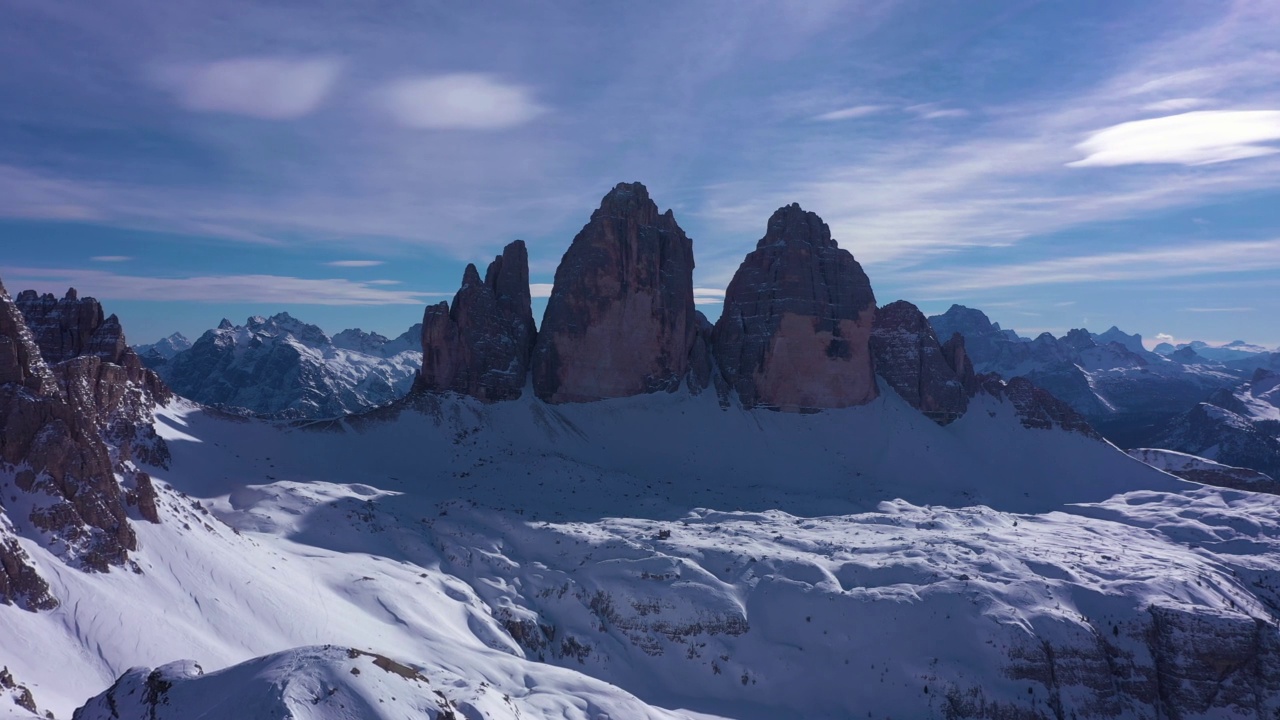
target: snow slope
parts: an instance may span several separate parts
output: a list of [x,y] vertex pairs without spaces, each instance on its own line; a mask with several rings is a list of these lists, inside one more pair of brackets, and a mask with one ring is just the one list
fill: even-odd
[[[68,569],[38,547],[25,545],[64,604],[47,614],[0,607],[0,659],[60,718],[136,666],[160,669],[171,703],[157,717],[194,717],[215,697],[229,700],[201,717],[350,717],[428,716],[553,718],[718,717],[1053,717],[1056,708],[1089,717],[1165,717],[1261,717],[1278,706],[1266,673],[1246,669],[1248,658],[1275,659],[1275,572],[1280,566],[1280,498],[1186,483],[1077,434],[1021,428],[1009,406],[981,396],[962,419],[940,428],[884,388],[882,398],[865,407],[803,415],[721,409],[714,396],[656,395],[582,405],[549,406],[530,399],[487,406],[458,398],[430,398],[339,421],[289,425],[228,417],[179,401],[161,411],[159,425],[174,454],[171,470],[155,469],[164,524],[139,524],[138,571],[89,575]],[[373,658],[343,648],[379,654],[426,678],[420,685],[370,669]],[[1212,678],[1201,678],[1197,647],[1233,660]],[[116,688],[142,688],[152,672],[130,671]],[[385,701],[372,714],[342,713],[374,696]],[[96,700],[79,717],[109,718]]]

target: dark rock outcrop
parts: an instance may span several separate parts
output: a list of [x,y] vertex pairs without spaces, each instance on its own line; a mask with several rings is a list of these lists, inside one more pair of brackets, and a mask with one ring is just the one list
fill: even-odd
[[489,402],[519,398],[525,385],[536,333],[532,316],[527,251],[523,241],[517,240],[508,245],[488,267],[483,281],[474,265],[466,266],[461,288],[455,296],[452,307],[443,302],[426,308],[422,325],[423,366],[416,383],[416,390],[436,392],[457,392]]
[[982,391],[997,398],[1010,401],[1023,426],[1032,429],[1051,429],[1058,428],[1077,433],[1096,440],[1102,440],[1102,436],[1095,431],[1083,415],[1077,412],[1068,404],[1024,377],[1016,377],[1006,382],[994,375],[979,375],[977,379]]
[[940,344],[924,314],[914,304],[901,300],[882,307],[877,311],[871,335],[871,345],[877,374],[910,404],[941,425],[946,425],[961,416],[967,408],[970,396],[975,388],[973,370],[965,353],[962,335],[954,334],[946,347]]
[[537,396],[550,403],[582,402],[662,391],[674,391],[686,376],[697,331],[692,282],[693,258],[691,241],[676,222],[671,210],[661,214],[641,183],[621,183],[609,192],[570,246],[557,269],[554,284],[532,358],[533,385]]
[[[105,318],[97,301],[70,292],[61,300],[24,291],[16,304],[0,286],[0,365],[8,382],[0,384],[0,482],[8,496],[20,493],[33,496],[23,517],[12,517],[14,531],[37,541],[74,566],[101,572],[126,562],[129,551],[136,549],[136,536],[127,516],[124,490],[117,476],[128,484],[139,485],[137,461],[163,465],[168,459],[167,447],[152,429],[152,413],[156,403],[169,399],[169,391],[126,344],[115,316]],[[6,576],[36,589],[34,602],[28,591],[26,605],[36,608],[49,606],[29,576],[14,564],[13,552],[5,552]],[[37,331],[27,328],[27,312]]]
[[73,358],[92,355],[114,364],[125,364],[124,355],[133,352],[127,345],[119,320],[115,315],[106,317],[100,303],[92,297],[80,298],[76,290],[72,287],[61,300],[50,293],[39,295],[33,290],[23,291],[15,298],[42,356],[50,366]]
[[746,408],[758,406],[793,411],[861,405],[877,396],[869,339],[877,307],[867,275],[849,252],[838,247],[824,221],[795,204],[776,210],[755,250],[747,255],[727,289],[723,314],[715,326],[714,355],[725,380]]

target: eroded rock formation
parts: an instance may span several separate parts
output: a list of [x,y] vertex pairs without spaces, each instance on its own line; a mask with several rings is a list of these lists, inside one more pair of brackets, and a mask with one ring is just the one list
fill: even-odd
[[867,275],[849,252],[838,247],[827,225],[816,215],[793,204],[775,211],[756,250],[747,255],[727,289],[723,315],[716,324],[714,341],[715,357],[728,385],[737,392],[744,407],[760,406],[794,411],[865,404],[877,396],[869,339],[877,307]]
[[972,365],[967,365],[962,336],[956,334],[949,342],[949,348],[940,344],[924,314],[913,304],[900,300],[882,307],[877,312],[871,336],[871,344],[877,374],[911,405],[943,426],[953,421],[965,412],[974,387]]
[[691,241],[676,222],[671,210],[661,214],[641,183],[621,183],[609,192],[570,246],[559,265],[532,359],[533,386],[538,396],[551,403],[582,402],[676,389],[688,372],[698,325],[693,296],[692,272],[694,265]]
[[[73,289],[61,300],[25,291],[15,303],[0,285],[0,481],[10,502],[4,527],[11,539],[19,533],[39,542],[72,565],[99,572],[124,563],[137,544],[127,505],[136,505],[139,517],[158,522],[153,486],[133,462],[166,463],[168,450],[151,425],[154,405],[169,398],[168,390],[126,345],[116,317],[105,318],[96,300],[78,297]],[[5,578],[0,596],[36,610],[55,603],[35,571],[14,550],[21,547],[0,537],[0,560]],[[25,314],[29,312],[36,331],[30,331]]]
[[422,328],[423,366],[416,385],[419,390],[442,392],[450,391],[472,396],[488,402],[519,398],[525,385],[536,332],[532,316],[527,251],[522,240],[510,243],[488,267],[483,281],[474,265],[467,265],[462,283],[451,307],[443,302],[426,308]]

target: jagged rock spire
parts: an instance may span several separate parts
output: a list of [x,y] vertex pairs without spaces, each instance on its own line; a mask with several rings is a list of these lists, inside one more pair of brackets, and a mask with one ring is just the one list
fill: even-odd
[[442,392],[452,391],[491,401],[519,398],[525,385],[536,331],[532,317],[527,250],[523,241],[515,240],[489,265],[483,281],[474,265],[466,266],[461,288],[455,296],[452,307],[443,302],[426,308],[422,326],[423,364],[417,386],[419,390]]
[[538,396],[549,402],[582,402],[676,389],[687,374],[697,331],[692,278],[694,263],[691,242],[669,210],[661,214],[642,183],[621,183],[608,193],[583,229],[578,233],[560,263],[532,359],[533,385]]

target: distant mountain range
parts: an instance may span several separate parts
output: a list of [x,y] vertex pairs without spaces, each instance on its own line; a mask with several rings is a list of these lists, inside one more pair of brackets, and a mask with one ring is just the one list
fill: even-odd
[[357,329],[344,330],[331,337],[316,326],[282,313],[269,317],[255,316],[238,326],[225,319],[217,328],[207,331],[193,344],[178,332],[154,344],[134,347],[144,364],[155,370],[174,392],[203,404],[265,417],[300,419],[334,417],[382,405],[407,393],[421,365],[421,325],[416,325],[394,339]]
[[1068,403],[1108,439],[1123,448],[1162,448],[1199,455],[1227,464],[1261,471],[1275,477],[1280,470],[1280,411],[1275,411],[1274,373],[1280,372],[1280,354],[1239,340],[1217,348],[1200,341],[1174,346],[1162,343],[1154,352],[1145,349],[1140,335],[1128,334],[1115,327],[1099,334],[1076,328],[1060,338],[1045,332],[1031,340],[992,322],[982,311],[954,304],[946,313],[928,318],[941,339],[960,332],[976,372],[1026,378]]

